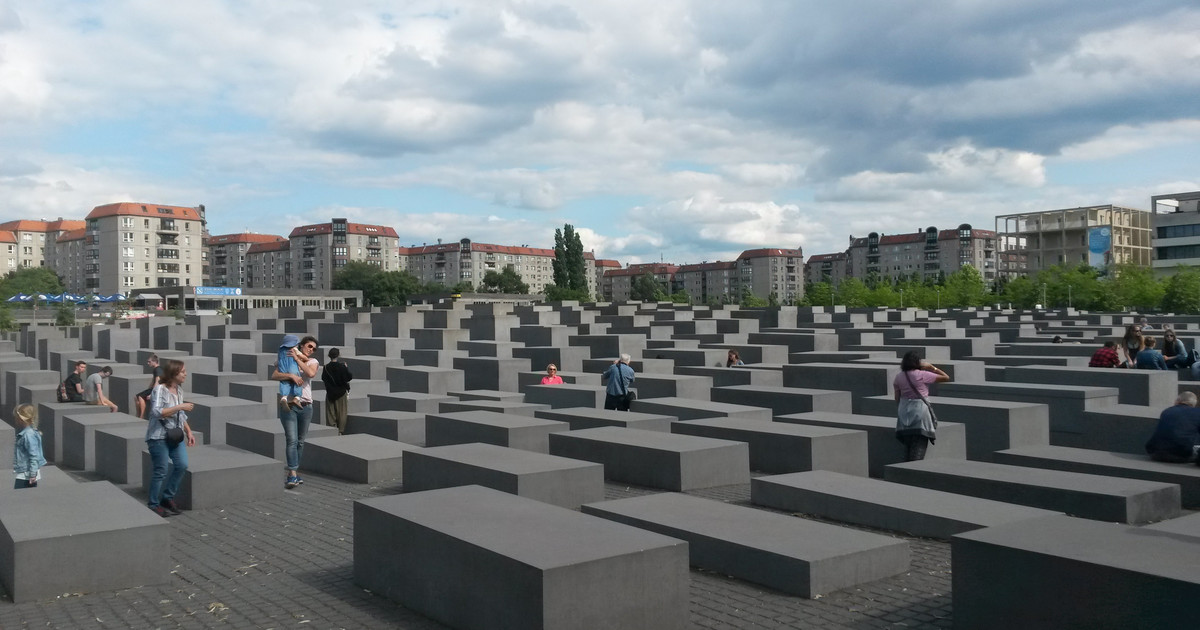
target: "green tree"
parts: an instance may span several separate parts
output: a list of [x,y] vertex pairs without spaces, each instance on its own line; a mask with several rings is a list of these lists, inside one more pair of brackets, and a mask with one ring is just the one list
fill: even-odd
[[521,281],[521,276],[511,267],[505,267],[501,272],[489,271],[484,275],[479,289],[486,292],[512,294],[529,294],[529,285]]
[[658,281],[652,273],[644,273],[634,278],[631,284],[630,299],[637,301],[657,301],[662,294],[664,294]]
[[1006,306],[1011,304],[1013,308],[1022,309],[1030,309],[1041,300],[1040,285],[1036,285],[1032,279],[1023,275],[1009,280],[1004,283],[1003,293],[1000,297],[1002,303]]
[[16,330],[17,324],[8,304],[0,302],[0,332],[7,332]]
[[867,305],[868,290],[863,282],[856,278],[850,277],[843,280],[836,289],[834,296],[835,303],[849,307],[863,307]]
[[355,290],[362,291],[365,298],[370,301],[369,294],[376,277],[383,272],[379,266],[361,261],[353,261],[346,264],[334,274],[330,287],[335,290]]
[[987,294],[987,289],[980,272],[970,265],[964,265],[958,270],[946,277],[944,290],[942,292],[941,301],[944,306],[959,307],[980,306],[986,302]]
[[447,289],[452,293],[469,293],[475,290],[474,284],[468,280],[463,280]]
[[545,299],[550,302],[569,301],[589,302],[592,301],[592,295],[586,290],[576,290],[558,287],[556,284],[547,284],[544,288]]
[[76,317],[74,305],[63,302],[59,304],[56,310],[55,326],[72,326],[76,324]]
[[1200,272],[1180,265],[1176,270],[1175,274],[1166,278],[1164,294],[1162,305],[1164,309],[1181,314],[1195,314],[1200,313]]
[[831,306],[833,303],[833,288],[830,282],[822,281],[823,282],[812,283],[806,287],[802,304],[806,306]]
[[1107,284],[1111,286],[1112,292],[1115,299],[1115,307],[1132,307],[1140,310],[1155,309],[1162,304],[1166,287],[1165,283],[1154,277],[1151,268],[1128,264],[1114,265],[1109,271]]
[[7,273],[0,282],[0,299],[6,299],[19,293],[30,295],[38,293],[55,294],[63,292],[63,285],[60,278],[50,269],[45,267],[31,267],[15,270]]
[[555,258],[552,263],[553,277],[554,283],[557,287],[579,291],[587,291],[587,285],[586,266],[583,247],[580,237],[571,224],[564,224],[564,227],[555,231]]
[[755,296],[749,287],[743,289],[741,298],[739,303],[743,308],[764,307],[769,305],[768,300]]
[[369,303],[376,306],[397,306],[404,305],[410,295],[422,292],[424,287],[416,277],[405,271],[388,271],[375,274],[370,285],[364,294]]

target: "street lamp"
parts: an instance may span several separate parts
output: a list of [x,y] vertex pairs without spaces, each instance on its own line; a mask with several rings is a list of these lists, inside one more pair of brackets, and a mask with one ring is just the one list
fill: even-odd
[[1071,285],[1067,285],[1068,291],[1068,308],[1072,308],[1072,289]]
[[937,309],[940,309],[940,287],[939,287],[935,289],[937,296]]
[[1045,309],[1047,304],[1046,299],[1046,283],[1042,283],[1042,308]]
[[899,290],[900,296],[900,309],[904,309],[904,291],[905,290],[901,289]]

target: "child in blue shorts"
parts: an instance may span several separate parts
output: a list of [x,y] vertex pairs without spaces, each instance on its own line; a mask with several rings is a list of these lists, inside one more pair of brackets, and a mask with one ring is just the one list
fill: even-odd
[[[276,369],[281,373],[300,375],[299,365],[292,353],[299,343],[299,336],[292,334],[286,334],[278,351]],[[290,380],[281,380],[279,384],[279,406],[287,411],[292,407],[300,408],[302,405],[300,399],[303,390],[302,386]]]

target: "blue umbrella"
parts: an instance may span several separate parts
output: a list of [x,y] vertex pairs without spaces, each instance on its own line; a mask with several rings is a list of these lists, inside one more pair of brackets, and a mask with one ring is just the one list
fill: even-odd
[[6,300],[6,302],[28,302],[31,298],[30,296],[23,293],[17,293]]
[[51,294],[47,296],[43,296],[48,303],[57,303],[62,302],[62,295]]

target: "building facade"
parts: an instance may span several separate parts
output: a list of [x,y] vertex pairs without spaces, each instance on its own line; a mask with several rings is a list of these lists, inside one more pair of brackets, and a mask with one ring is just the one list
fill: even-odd
[[812,284],[827,282],[836,285],[848,276],[848,263],[849,257],[846,252],[812,255],[806,262],[804,268],[805,283]]
[[86,217],[82,290],[87,292],[114,293],[154,287],[171,287],[193,285],[203,282],[204,239],[205,223],[203,206],[185,207],[135,203],[115,203],[95,207]]
[[0,230],[0,274],[6,274],[16,270],[18,266],[17,246],[19,241],[16,236],[12,231],[4,230]]
[[282,240],[277,242],[266,242],[254,243],[247,248],[245,258],[246,273],[245,282],[245,288],[252,288],[292,289],[292,265],[289,240]]
[[740,296],[738,266],[737,261],[717,261],[680,265],[675,274],[675,284],[687,292],[692,303],[703,304],[712,301],[736,302]]
[[334,275],[349,262],[359,261],[378,266],[383,271],[397,271],[401,269],[397,234],[393,228],[376,225],[352,223],[343,218],[336,218],[327,223],[302,226],[293,229],[289,235],[292,286],[301,289],[331,290]]
[[53,262],[56,271],[63,283],[66,290],[73,293],[81,294],[88,291],[85,285],[84,273],[87,262],[87,239],[85,227],[60,233],[56,240]]
[[1152,266],[1156,275],[1166,275],[1172,273],[1180,264],[1189,267],[1200,267],[1200,190],[1191,192],[1157,195],[1150,198],[1153,256]]
[[0,223],[0,231],[9,231],[13,233],[15,240],[12,253],[16,256],[15,268],[26,268],[46,266],[54,268],[55,244],[59,235],[63,232],[85,228],[85,222],[76,220],[65,220],[61,218],[54,221],[38,220],[19,220]]
[[1100,268],[1113,264],[1128,264],[1147,267],[1151,266],[1152,250],[1151,212],[1111,205],[1101,205],[999,216],[995,218],[1000,247],[1007,261],[1024,261],[1024,269],[1006,269],[1007,276],[1035,273],[1058,264],[1072,265],[1085,264]]
[[605,281],[611,292],[600,296],[606,301],[626,301],[631,299],[632,283],[637,277],[647,274],[652,275],[662,290],[669,295],[677,290],[675,275],[680,267],[667,263],[642,263],[633,264],[621,269],[613,269],[605,273]]
[[970,224],[963,224],[952,230],[940,230],[933,226],[913,233],[889,235],[872,232],[866,237],[850,237],[850,245],[845,252],[812,256],[805,266],[804,276],[807,282],[827,281],[836,284],[849,276],[865,281],[873,279],[890,282],[914,279],[922,281],[939,279],[954,273],[968,264],[977,269],[986,282],[993,282],[998,276],[997,234],[993,231],[973,229]]
[[288,242],[282,236],[247,232],[235,234],[215,235],[207,238],[206,249],[208,255],[209,277],[205,284],[211,286],[248,287],[247,282],[248,270],[246,256],[251,246],[258,243],[277,243]]
[[[464,238],[457,242],[399,248],[399,254],[404,268],[424,284],[437,283],[448,287],[467,281],[474,287],[479,287],[488,271],[502,272],[506,268],[512,268],[533,293],[541,293],[546,285],[553,284],[553,263],[556,254],[553,249],[480,243]],[[589,293],[596,295],[597,267],[594,253],[584,252],[585,272]]]

